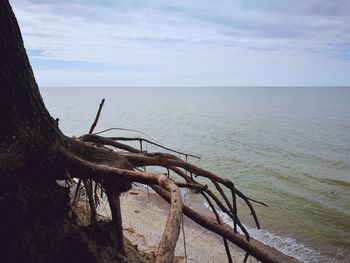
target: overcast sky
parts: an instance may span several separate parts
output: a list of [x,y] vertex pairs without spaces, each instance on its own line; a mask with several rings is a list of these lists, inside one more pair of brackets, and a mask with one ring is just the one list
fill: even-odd
[[10,0],[20,25],[27,50],[38,82],[40,86],[272,86],[301,86],[350,85],[350,0],[218,0],[195,0],[189,1],[143,0]]

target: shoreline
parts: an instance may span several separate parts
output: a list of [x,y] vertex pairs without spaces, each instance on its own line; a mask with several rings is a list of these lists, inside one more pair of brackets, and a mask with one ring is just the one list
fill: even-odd
[[[121,207],[123,218],[123,228],[125,236],[136,245],[140,251],[149,253],[156,250],[160,239],[164,229],[167,217],[167,212],[169,207],[168,203],[156,194],[152,193],[148,194],[138,188],[134,188],[121,196]],[[222,240],[219,236],[198,225],[190,219],[185,216],[183,217],[186,246],[187,262],[227,262],[227,258]],[[178,258],[179,262],[185,262],[185,254],[183,234],[182,230],[176,247],[175,254]],[[230,245],[231,254],[234,262],[243,262],[245,252],[234,245]],[[201,202],[191,201],[188,205],[204,214],[213,217]],[[247,262],[257,262],[253,257]]]
[[[169,208],[169,204],[158,195],[151,190],[148,194],[143,185],[135,186],[127,192],[120,196],[123,230],[125,237],[129,239],[141,253],[155,254],[158,245],[165,226]],[[175,252],[176,260],[173,262],[185,262],[185,251],[184,246],[183,231],[185,232],[187,262],[227,262],[227,258],[222,238],[216,234],[202,227],[184,215],[183,220],[185,229],[181,231]],[[299,262],[319,263],[332,262],[346,262],[322,256],[322,254],[288,236],[279,236],[279,235],[264,229],[259,230],[252,228],[246,226],[251,237],[251,242],[260,242],[266,245],[266,253],[278,255],[277,251],[295,259]],[[210,209],[206,207],[205,202],[187,197],[183,200],[185,204],[200,213],[211,218],[216,218]],[[243,262],[245,254],[243,250],[229,242],[230,246],[231,255],[234,262]],[[108,220],[111,216],[107,202],[98,208],[98,213],[103,220]],[[253,263],[258,262],[256,259],[250,256],[248,262]],[[220,214],[223,221],[227,223],[226,215]]]

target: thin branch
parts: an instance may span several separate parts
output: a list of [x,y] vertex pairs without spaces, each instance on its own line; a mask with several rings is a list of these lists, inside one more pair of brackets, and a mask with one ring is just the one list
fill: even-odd
[[99,108],[96,115],[95,119],[89,131],[89,134],[92,134],[96,126],[99,119],[102,108],[105,101],[105,99],[103,98],[99,106]]
[[99,143],[105,145],[113,146],[113,147],[127,151],[133,153],[141,153],[141,151],[131,146],[121,143],[115,141],[110,139],[106,138],[93,134],[88,134],[80,137],[81,140],[87,142]]
[[[222,223],[219,215],[217,211],[216,210],[215,206],[212,204],[211,200],[207,197],[205,193],[202,193],[202,194],[208,203],[208,204],[210,207],[215,216],[218,223],[220,224]],[[224,236],[223,239],[225,250],[228,260],[229,263],[233,263],[232,258],[229,247],[227,240]]]
[[79,179],[78,184],[77,184],[73,200],[72,204],[73,206],[73,208],[76,204],[78,196],[79,196],[80,188],[82,181],[83,180]]
[[144,135],[154,141],[159,143],[159,142],[150,136],[143,132],[138,130],[123,128],[115,127],[113,128],[105,129],[105,130],[94,133],[92,134],[96,135],[104,133],[109,131],[116,130],[127,131],[136,132]]
[[183,240],[184,249],[185,259],[185,263],[187,263],[187,254],[186,239],[185,235],[184,222],[184,217],[182,214],[182,225],[181,223],[182,228]]
[[[233,218],[234,228],[235,232],[237,232],[237,221],[238,217],[237,212],[238,214],[237,208],[236,195],[233,188],[232,190],[231,188],[231,192],[233,207],[233,212],[234,220]],[[234,189],[234,184],[233,187]]]
[[178,154],[183,155],[187,158],[188,157],[192,157],[198,159],[200,159],[200,157],[195,155],[190,154],[178,151],[167,147],[155,142],[150,141],[150,140],[139,137],[132,138],[128,137],[106,137],[109,139],[116,141],[138,141],[142,142],[143,141],[161,148]]
[[[225,206],[209,188],[205,189],[204,192],[210,196],[223,212],[227,214],[230,217],[233,222],[234,220],[234,218],[232,214],[229,210],[229,209],[225,207]],[[198,184],[200,184],[199,183],[182,171],[179,168],[173,167],[168,168],[173,171],[180,176],[186,180],[186,182],[192,182]],[[237,216],[236,220],[237,224],[238,224],[242,231],[245,235],[248,241],[250,240],[250,236],[247,230],[240,221],[240,220]],[[203,193],[201,193],[203,197],[204,197]]]
[[[216,188],[219,192],[221,196],[222,196],[228,207],[230,211],[233,216],[234,231],[237,233],[237,212],[233,207],[227,197],[220,185],[216,182],[212,180],[212,181]],[[234,193],[233,194],[234,196]]]

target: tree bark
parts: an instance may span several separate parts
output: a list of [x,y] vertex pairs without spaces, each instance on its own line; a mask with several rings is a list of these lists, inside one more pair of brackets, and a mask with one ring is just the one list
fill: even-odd
[[33,167],[37,166],[44,161],[43,156],[49,157],[52,149],[56,147],[60,139],[60,132],[55,121],[49,114],[44,104],[36,82],[26,53],[18,24],[8,1],[0,1],[0,99],[0,173],[19,171],[21,169],[25,169],[29,166]]
[[[70,252],[64,255],[65,248],[72,242],[72,247],[76,246],[76,241],[80,244],[69,262],[76,258],[76,261],[97,262],[91,259],[99,250],[101,254],[104,248],[100,248],[96,241],[109,239],[105,237],[99,239],[91,238],[92,233],[95,234],[110,226],[98,224],[87,229],[81,229],[72,223],[68,213],[70,209],[69,202],[69,191],[58,186],[55,181],[59,178],[67,180],[67,171],[65,165],[58,161],[57,155],[60,149],[67,139],[60,131],[57,123],[50,115],[45,106],[37,85],[23,42],[19,26],[8,0],[0,0],[0,7],[0,243],[7,245],[0,248],[2,256],[1,261],[34,262],[38,260],[50,262],[57,262]],[[113,229],[103,231],[114,234],[108,246],[114,247],[114,252],[108,252],[108,259],[122,263],[125,253],[123,242],[121,221],[114,220]],[[54,248],[62,248],[62,253],[55,254]],[[48,245],[56,241],[56,236],[58,244]],[[47,247],[46,252],[40,247]],[[83,257],[78,260],[78,255]],[[119,204],[115,208],[120,209]]]

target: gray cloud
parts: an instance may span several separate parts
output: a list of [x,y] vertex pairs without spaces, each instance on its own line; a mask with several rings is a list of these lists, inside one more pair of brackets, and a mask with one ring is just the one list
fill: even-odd
[[[207,0],[182,1],[141,1],[59,0],[12,0],[12,4],[19,20],[27,49],[43,50],[43,58],[68,61],[77,61],[115,65],[125,64],[129,67],[152,69],[152,74],[147,74],[146,78],[157,78],[163,81],[161,85],[166,85],[166,79],[173,82],[176,76],[192,76],[191,81],[210,78],[210,83],[224,85],[241,85],[251,81],[251,75],[267,75],[260,79],[256,78],[256,85],[274,83],[278,80],[280,85],[284,83],[289,85],[303,82],[298,78],[307,78],[306,72],[312,75],[324,76],[327,68],[335,77],[325,74],[339,84],[350,83],[348,74],[343,73],[344,69],[349,69],[350,23],[347,13],[350,13],[350,0],[323,1],[309,0],[295,2],[286,0],[246,1],[241,0],[216,2]],[[51,73],[39,71],[39,80],[45,78],[53,78]],[[286,72],[289,67],[297,68],[299,76]],[[128,72],[127,78],[143,78],[138,70],[132,77]],[[276,73],[285,78],[276,78]]]

